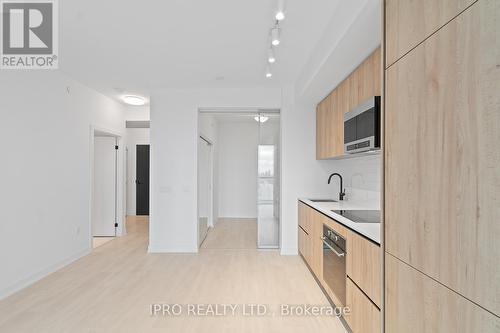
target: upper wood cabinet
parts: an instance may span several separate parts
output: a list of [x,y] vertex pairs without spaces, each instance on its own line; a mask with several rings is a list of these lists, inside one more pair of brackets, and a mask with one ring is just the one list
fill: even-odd
[[477,0],[385,0],[386,22],[386,66],[389,66],[402,56],[424,40],[471,4]]
[[500,37],[500,0],[480,0],[390,67],[387,71],[385,117],[385,230],[386,251],[495,314],[500,315],[500,148]]
[[318,105],[316,111],[316,155],[317,159],[328,159],[344,155],[344,114],[368,99],[373,96],[381,96],[381,90],[382,71],[381,58],[381,51],[379,47],[375,52],[366,59],[359,67],[322,101]]

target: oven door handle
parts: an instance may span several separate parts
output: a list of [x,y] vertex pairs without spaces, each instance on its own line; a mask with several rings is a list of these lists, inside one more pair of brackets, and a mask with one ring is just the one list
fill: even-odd
[[339,257],[344,257],[345,255],[345,251],[344,253],[340,253],[335,250],[331,245],[327,243],[325,239],[327,239],[323,236],[322,235],[321,239],[323,243]]

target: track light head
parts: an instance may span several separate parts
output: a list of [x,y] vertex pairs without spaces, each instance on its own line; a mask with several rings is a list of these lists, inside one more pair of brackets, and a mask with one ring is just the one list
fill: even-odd
[[271,63],[275,63],[276,59],[274,51],[272,47],[270,49],[269,47],[268,54],[268,62]]
[[274,46],[278,46],[280,43],[280,28],[276,26],[271,31],[271,44]]

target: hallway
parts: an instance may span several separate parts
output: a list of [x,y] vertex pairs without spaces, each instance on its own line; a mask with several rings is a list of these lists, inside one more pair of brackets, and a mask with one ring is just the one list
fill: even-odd
[[[145,217],[132,217],[127,220],[128,235],[114,240],[97,248],[89,255],[47,277],[27,288],[0,302],[0,332],[163,332],[168,331],[179,332],[346,332],[336,317],[280,317],[279,304],[297,304],[328,305],[328,302],[299,256],[280,256],[276,251],[258,251],[254,249],[222,250],[203,249],[199,254],[147,254],[148,222]],[[172,304],[267,304],[271,310],[276,310],[276,316],[246,317],[240,315],[222,317],[150,316],[151,303]]]
[[214,228],[210,228],[207,236],[201,246],[202,249],[257,249],[257,219],[238,219],[222,218],[216,223]]

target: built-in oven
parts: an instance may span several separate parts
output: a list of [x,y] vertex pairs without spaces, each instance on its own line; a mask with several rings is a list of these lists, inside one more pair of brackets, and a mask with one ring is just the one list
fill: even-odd
[[323,279],[328,286],[342,304],[334,304],[337,306],[345,306],[346,302],[346,239],[325,225],[323,225],[323,234],[322,238],[323,244]]
[[351,154],[380,149],[381,122],[380,111],[380,96],[374,96],[359,105],[352,110],[344,114],[344,152],[347,154]]

